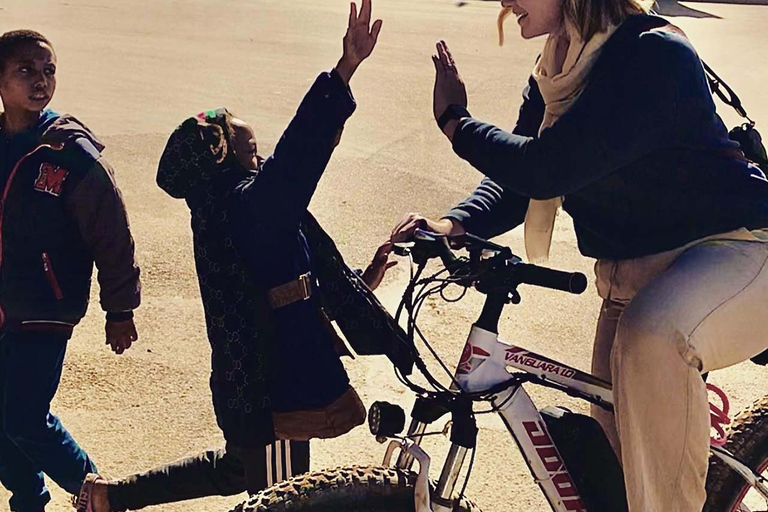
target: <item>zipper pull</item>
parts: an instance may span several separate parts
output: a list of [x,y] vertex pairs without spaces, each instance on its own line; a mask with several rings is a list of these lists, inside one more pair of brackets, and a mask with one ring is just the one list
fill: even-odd
[[48,253],[43,252],[42,255],[43,269],[47,279],[57,300],[62,300],[64,296],[57,278],[50,263],[50,259]]

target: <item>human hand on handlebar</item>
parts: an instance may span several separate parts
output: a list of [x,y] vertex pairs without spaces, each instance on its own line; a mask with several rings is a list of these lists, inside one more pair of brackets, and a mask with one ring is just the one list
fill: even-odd
[[400,220],[392,230],[390,238],[392,242],[400,242],[408,240],[413,234],[416,229],[420,229],[442,234],[453,236],[461,235],[465,233],[463,226],[455,220],[447,218],[436,220],[429,219],[417,213],[408,213]]
[[362,0],[359,15],[355,1],[350,4],[350,11],[347,31],[343,39],[343,54],[335,68],[347,86],[349,81],[362,61],[369,57],[376,44],[382,24],[382,20],[378,19],[371,24],[372,0]]

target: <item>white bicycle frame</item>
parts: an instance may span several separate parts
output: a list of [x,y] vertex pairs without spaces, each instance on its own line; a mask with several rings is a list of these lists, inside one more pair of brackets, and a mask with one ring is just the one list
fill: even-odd
[[[464,392],[482,392],[510,380],[510,368],[534,375],[587,400],[612,405],[611,384],[576,369],[522,348],[499,340],[495,333],[473,326],[455,374],[455,380]],[[493,398],[492,403],[521,451],[535,479],[555,512],[588,512],[547,429],[545,422],[529,395],[521,385],[515,385],[499,393]],[[420,470],[416,488],[416,512],[449,512],[453,509],[449,503],[468,449],[453,444],[451,448],[429,505],[425,497],[429,495],[428,481],[429,457],[418,445],[425,430],[426,424],[413,422],[409,430],[409,437],[412,441],[391,443],[384,461],[388,467],[395,448],[400,447],[403,451],[397,461],[397,467],[410,470],[414,457],[419,461]],[[738,473],[768,501],[768,488],[764,479],[720,447],[712,446],[711,453],[721,459]]]

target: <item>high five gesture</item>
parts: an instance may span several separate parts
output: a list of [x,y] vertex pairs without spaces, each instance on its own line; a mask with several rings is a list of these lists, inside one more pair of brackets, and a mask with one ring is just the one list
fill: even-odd
[[382,20],[378,19],[371,24],[371,18],[372,4],[371,0],[362,0],[362,5],[359,12],[355,2],[350,3],[350,10],[348,28],[343,40],[343,54],[336,67],[336,71],[347,84],[361,62],[371,54],[376,44],[382,24]]

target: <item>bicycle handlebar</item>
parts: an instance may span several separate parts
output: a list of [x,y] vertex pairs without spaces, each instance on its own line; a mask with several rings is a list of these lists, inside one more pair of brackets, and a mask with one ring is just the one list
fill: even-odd
[[580,295],[587,287],[587,279],[584,274],[577,272],[566,272],[524,263],[507,248],[469,234],[452,237],[417,229],[412,238],[412,253],[416,262],[423,263],[432,258],[440,258],[445,266],[455,275],[465,274],[466,265],[473,263],[463,260],[464,265],[458,266],[459,260],[450,249],[449,241],[468,247],[471,253],[474,248],[479,259],[479,251],[485,250],[492,251],[496,255],[485,260],[481,265],[482,269],[474,283],[480,292],[487,292],[494,289],[514,288],[519,284],[528,284],[567,292]]
[[584,274],[577,272],[565,272],[529,264],[519,263],[514,265],[517,279],[522,283],[544,287],[563,291],[575,294],[580,294],[586,290],[587,286],[587,279]]

